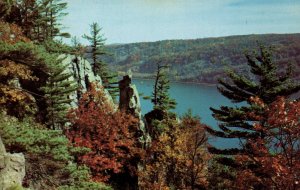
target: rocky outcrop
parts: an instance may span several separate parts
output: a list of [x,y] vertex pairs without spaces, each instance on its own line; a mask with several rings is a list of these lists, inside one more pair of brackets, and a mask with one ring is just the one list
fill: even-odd
[[131,83],[131,76],[127,75],[125,76],[124,76],[122,80],[119,81],[119,87],[120,91],[119,104],[120,109],[123,109],[128,111],[135,116],[139,118],[141,118],[141,109],[139,96],[135,85]]
[[14,154],[7,153],[0,137],[0,190],[6,190],[13,186],[17,185],[21,186],[22,184],[23,179],[25,175],[25,159],[23,154],[22,153]]
[[[65,57],[64,61],[63,59],[63,64],[68,65],[67,70],[66,68],[66,73],[72,73],[72,77],[69,78],[69,80],[74,81],[77,83],[78,87],[78,91],[74,93],[70,96],[70,99],[74,100],[71,104],[72,107],[76,107],[79,99],[80,99],[81,95],[81,93],[87,91],[89,87],[90,83],[96,83],[100,85],[102,85],[102,81],[99,75],[94,75],[91,64],[85,59],[81,57],[72,55],[61,55]],[[106,98],[108,99],[112,106],[116,108],[116,107],[111,96],[110,95],[107,90],[105,90]]]
[[134,116],[139,119],[140,123],[140,129],[143,133],[143,135],[141,139],[142,143],[146,145],[149,141],[150,139],[146,132],[145,124],[141,113],[141,107],[139,95],[136,86],[132,83],[132,79],[131,75],[125,75],[122,80],[119,81],[120,96],[119,97],[119,108],[127,111]]

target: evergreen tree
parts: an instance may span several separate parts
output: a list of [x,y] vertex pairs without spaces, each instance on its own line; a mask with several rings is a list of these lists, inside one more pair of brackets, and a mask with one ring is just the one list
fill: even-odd
[[[215,136],[223,138],[237,138],[241,139],[243,143],[245,139],[254,139],[258,137],[263,138],[264,134],[254,129],[253,122],[257,121],[253,115],[253,114],[264,117],[263,112],[257,105],[253,103],[253,98],[259,98],[268,105],[275,101],[277,96],[283,96],[287,97],[292,94],[298,92],[300,89],[300,84],[295,82],[291,78],[291,69],[289,66],[284,72],[280,71],[276,65],[272,60],[271,49],[261,46],[260,47],[260,54],[253,53],[252,55],[247,54],[246,56],[248,64],[255,79],[250,79],[244,75],[238,74],[233,71],[228,71],[229,80],[220,79],[218,89],[222,94],[234,103],[246,102],[247,104],[243,106],[222,106],[218,109],[210,108],[213,112],[213,117],[220,122],[219,126],[220,130],[216,130],[211,128],[207,128],[208,132]],[[210,151],[217,154],[232,155],[239,153],[244,153],[251,152],[247,144],[243,144],[241,148],[218,149],[211,146]],[[263,127],[264,125],[264,120],[260,120]]]
[[62,28],[60,22],[62,18],[68,14],[63,11],[67,8],[67,3],[60,0],[20,0],[16,1],[12,0],[6,0],[0,3],[0,13],[5,21],[11,23],[15,23],[23,29],[24,34],[32,40],[36,42],[43,42],[46,40],[52,40],[58,37],[69,37],[71,36],[67,33],[60,32]]
[[51,38],[49,39],[53,39],[56,37],[70,37],[70,34],[61,32],[61,27],[62,25],[58,22],[62,19],[61,18],[67,15],[67,13],[63,12],[67,7],[67,3],[62,0],[46,0],[49,9],[46,9],[46,17],[47,15],[49,19],[48,22],[48,30],[46,30],[47,34],[47,37]]
[[116,74],[109,71],[107,64],[100,58],[102,55],[106,55],[107,53],[104,48],[104,43],[106,39],[104,38],[102,34],[100,34],[101,30],[101,29],[97,23],[92,23],[90,27],[91,27],[90,36],[89,35],[85,35],[82,37],[86,39],[90,42],[91,50],[88,52],[91,54],[92,60],[92,69],[95,75],[99,74],[102,80],[104,88],[106,88],[109,92],[111,96],[115,99],[116,96],[119,91],[117,84],[118,84],[117,76]]
[[[86,50],[86,48],[82,45],[81,44],[76,36],[71,39],[72,45],[71,54],[72,54],[76,57],[72,60],[75,66],[73,66],[73,73],[75,78],[77,78],[77,83],[78,87],[77,92],[77,97],[78,101],[81,97],[82,93],[82,86],[81,81],[82,79],[80,75],[78,74],[81,72],[80,68],[80,57],[84,57],[83,56]],[[85,73],[86,67],[84,62],[83,68],[84,72],[84,77],[85,75]]]
[[105,63],[100,59],[98,58],[101,56],[107,54],[107,53],[104,49],[104,43],[106,39],[104,38],[102,34],[100,34],[101,30],[101,29],[98,24],[99,23],[93,23],[89,26],[91,27],[90,36],[89,36],[85,34],[83,37],[83,38],[87,39],[90,43],[91,49],[89,53],[91,54],[92,58],[92,69],[94,73],[95,74],[99,73],[102,78],[103,73],[104,74],[105,74],[107,67]]
[[47,82],[45,86],[41,88],[45,95],[46,102],[47,106],[47,115],[46,117],[48,126],[53,129],[61,129],[67,121],[66,115],[72,101],[68,96],[77,89],[77,85],[75,85],[74,81],[70,81],[69,78],[73,75],[65,72],[65,71],[68,66],[62,63],[65,58],[58,58],[55,54],[50,56],[52,60],[48,66],[48,78]]
[[71,40],[72,44],[72,48],[71,53],[77,57],[83,57],[84,53],[86,50],[84,46],[80,43],[79,39],[75,36],[74,38],[73,36]]
[[154,109],[157,109],[163,111],[167,111],[171,109],[175,109],[176,105],[176,104],[175,100],[170,98],[168,90],[170,89],[169,81],[167,76],[165,70],[169,66],[161,65],[158,62],[157,64],[157,68],[155,82],[152,97],[151,101],[154,105]]
[[16,120],[16,118],[8,116],[4,113],[0,112],[0,119],[1,123],[0,128],[0,142],[1,138],[6,146],[7,151],[17,153],[22,152],[26,158],[26,175],[23,181],[23,184],[28,187],[29,184],[31,189],[56,189],[63,190],[86,189],[97,189],[110,190],[113,189],[101,183],[91,181],[91,173],[88,167],[84,166],[80,166],[75,163],[74,154],[84,154],[89,151],[86,149],[76,147],[72,147],[70,143],[61,130],[49,130],[43,125],[34,122],[33,118],[26,118],[25,120],[21,121]]

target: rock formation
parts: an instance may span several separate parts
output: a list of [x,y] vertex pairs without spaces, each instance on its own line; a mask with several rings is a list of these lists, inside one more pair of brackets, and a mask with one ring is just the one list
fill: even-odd
[[[79,88],[78,91],[70,96],[70,99],[74,100],[71,104],[72,107],[76,107],[79,99],[80,99],[81,95],[81,93],[87,91],[89,87],[89,84],[94,82],[100,85],[102,85],[102,81],[99,75],[94,75],[91,64],[85,59],[84,58],[73,55],[61,55],[66,57],[65,58],[62,63],[69,66],[66,70],[67,73],[71,73],[74,75],[68,79],[76,82]],[[111,96],[110,95],[107,90],[105,90],[106,98],[108,99],[112,106],[116,108],[116,107]]]
[[0,137],[0,190],[6,190],[16,185],[17,185],[21,186],[22,184],[23,179],[25,175],[25,159],[23,154],[21,153],[13,154],[7,153]]
[[132,83],[132,79],[131,75],[125,75],[127,76],[123,76],[123,79],[119,81],[120,96],[119,97],[119,108],[127,111],[134,116],[139,119],[140,123],[140,129],[143,133],[143,135],[141,139],[140,139],[142,143],[146,145],[149,141],[149,137],[146,133],[145,125],[141,112],[141,107],[139,95],[136,86]]

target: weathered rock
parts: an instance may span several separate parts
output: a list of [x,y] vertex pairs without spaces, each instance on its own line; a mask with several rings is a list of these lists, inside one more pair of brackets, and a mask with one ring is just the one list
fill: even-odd
[[120,96],[119,99],[119,108],[122,109],[129,111],[130,113],[139,118],[141,117],[141,112],[139,96],[137,92],[136,86],[133,84],[131,84],[131,78],[129,75],[125,75],[122,80],[119,81]]
[[22,153],[14,154],[7,153],[0,137],[0,190],[5,190],[15,185],[22,185],[23,178],[25,177],[25,159],[23,154]]
[[[102,85],[102,81],[99,75],[94,75],[91,64],[85,59],[84,58],[72,55],[60,55],[65,57],[64,61],[63,59],[63,64],[68,65],[68,67],[66,70],[67,73],[71,73],[72,75],[73,76],[68,79],[74,82],[75,80],[79,88],[79,90],[71,95],[70,99],[74,100],[71,104],[72,107],[76,107],[79,99],[81,97],[81,93],[87,91],[90,83],[96,83],[100,85]],[[106,97],[114,108],[116,108],[116,106],[113,101],[112,97],[110,95],[107,90],[104,90],[106,95]]]
[[6,150],[2,141],[1,136],[0,139],[0,155],[2,155],[6,153]]
[[119,97],[119,108],[127,111],[139,119],[140,123],[140,129],[143,133],[143,135],[141,139],[142,143],[146,144],[148,143],[150,139],[146,132],[145,124],[141,113],[141,107],[139,95],[136,86],[132,83],[132,79],[130,75],[125,75],[127,76],[123,76],[123,79],[119,81],[120,96]]

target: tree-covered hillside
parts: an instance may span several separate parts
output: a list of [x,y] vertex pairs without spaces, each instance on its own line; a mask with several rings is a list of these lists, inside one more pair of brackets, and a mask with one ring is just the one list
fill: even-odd
[[109,63],[116,71],[125,72],[131,69],[136,77],[153,77],[157,62],[170,65],[170,76],[172,80],[191,82],[216,83],[218,78],[225,76],[224,71],[227,67],[236,69],[245,74],[249,73],[245,66],[247,61],[245,57],[245,52],[259,48],[258,44],[262,44],[266,46],[274,46],[273,53],[275,61],[282,65],[288,65],[289,62],[296,66],[294,75],[298,77],[300,70],[300,34],[266,34],[262,35],[250,35],[200,39],[190,40],[169,40],[154,42],[111,45],[107,46],[108,50],[112,55],[105,57],[105,61]]

